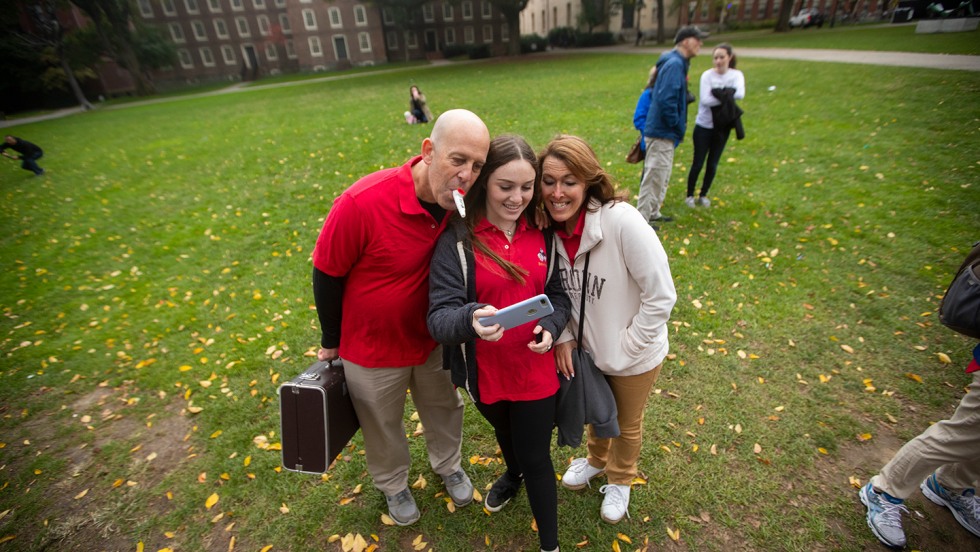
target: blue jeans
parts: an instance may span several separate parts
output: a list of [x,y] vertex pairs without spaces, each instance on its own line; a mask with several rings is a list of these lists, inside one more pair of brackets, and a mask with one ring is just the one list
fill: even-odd
[[21,167],[26,170],[29,170],[33,172],[37,175],[43,174],[44,170],[37,165],[36,161],[43,156],[43,152],[40,151],[35,154],[29,156],[25,155],[21,157],[22,164]]

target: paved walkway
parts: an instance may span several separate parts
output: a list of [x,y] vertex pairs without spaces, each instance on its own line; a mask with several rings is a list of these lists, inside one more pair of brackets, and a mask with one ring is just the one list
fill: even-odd
[[[980,56],[869,51],[801,49],[738,48],[738,55],[743,58],[760,58],[912,67],[951,70],[980,71]],[[245,86],[240,83],[219,90],[203,93],[152,99],[115,105],[96,109],[120,109],[215,95],[302,85],[388,73],[419,70],[454,63],[468,63],[439,61],[426,66],[418,66],[360,73],[337,75],[279,83]],[[625,45],[607,47],[567,50],[552,50],[548,53],[573,53],[578,54],[619,53],[637,55],[658,55],[667,48],[636,47]],[[0,129],[46,120],[59,118],[83,112],[79,106],[36,116],[0,121]]]

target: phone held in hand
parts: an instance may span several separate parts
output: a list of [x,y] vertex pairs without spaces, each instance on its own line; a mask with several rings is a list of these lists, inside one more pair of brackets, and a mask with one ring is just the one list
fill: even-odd
[[541,294],[499,310],[493,315],[478,319],[483,326],[491,326],[497,323],[506,330],[538,319],[553,313],[554,309],[547,295]]

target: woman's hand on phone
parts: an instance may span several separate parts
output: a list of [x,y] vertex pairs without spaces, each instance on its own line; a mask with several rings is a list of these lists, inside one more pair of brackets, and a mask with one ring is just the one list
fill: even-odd
[[498,324],[494,324],[490,326],[485,326],[480,323],[479,319],[495,314],[497,309],[488,305],[475,310],[473,314],[471,323],[479,338],[488,341],[498,341],[503,337],[504,329]]

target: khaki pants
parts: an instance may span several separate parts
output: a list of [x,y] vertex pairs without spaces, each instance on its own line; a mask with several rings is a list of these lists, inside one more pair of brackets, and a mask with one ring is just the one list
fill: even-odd
[[367,467],[376,487],[386,495],[393,495],[407,488],[411,461],[404,420],[405,392],[409,391],[422,423],[431,467],[438,475],[449,475],[460,469],[462,427],[464,407],[462,399],[450,380],[450,371],[442,369],[442,348],[438,346],[423,365],[411,367],[387,368],[366,368],[347,361],[344,362],[346,380],[363,435]]
[[588,435],[588,460],[590,465],[597,468],[605,468],[609,484],[630,485],[638,473],[637,464],[642,446],[644,410],[651,390],[661,370],[662,364],[647,372],[632,376],[611,376],[607,378],[616,402],[621,436],[614,438],[597,438],[590,424]]
[[871,481],[874,487],[896,498],[906,499],[913,495],[923,481],[935,471],[939,484],[958,494],[967,488],[976,488],[980,482],[980,372],[975,372],[968,390],[950,419],[937,422],[903,446],[881,471]]
[[673,158],[675,149],[673,140],[657,138],[645,138],[646,144],[646,153],[638,197],[637,208],[647,221],[658,218],[665,198],[672,170]]

